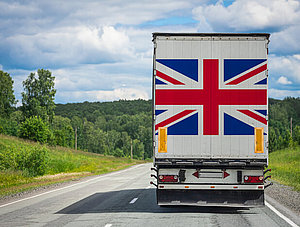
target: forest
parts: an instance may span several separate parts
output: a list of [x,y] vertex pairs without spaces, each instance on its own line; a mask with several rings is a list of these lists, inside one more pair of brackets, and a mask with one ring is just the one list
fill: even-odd
[[140,159],[152,158],[152,104],[151,100],[147,101],[143,100],[134,100],[130,101],[120,100],[119,101],[99,103],[101,102],[88,103],[90,102],[67,104],[56,104],[55,115],[68,119],[74,130],[77,128],[78,148],[89,151],[104,154],[108,154],[123,157],[121,156],[129,157],[131,154],[131,148],[132,146],[133,158]]
[[[36,73],[31,73],[23,83],[24,91],[22,94],[22,106],[15,108],[16,101],[13,92],[13,82],[9,74],[4,72],[0,71],[0,84],[2,92],[0,96],[0,133],[19,137],[36,141],[54,146],[58,146],[69,147],[85,151],[107,155],[112,155],[118,157],[130,157],[136,159],[148,159],[152,158],[152,100],[122,100],[110,102],[91,102],[60,104],[55,104],[54,99],[56,91],[54,88],[54,78],[50,71],[41,69]],[[269,98],[269,111],[268,115],[269,125],[269,151],[271,152],[284,148],[291,147],[295,147],[300,144],[300,98],[286,97],[284,100],[278,100]]]

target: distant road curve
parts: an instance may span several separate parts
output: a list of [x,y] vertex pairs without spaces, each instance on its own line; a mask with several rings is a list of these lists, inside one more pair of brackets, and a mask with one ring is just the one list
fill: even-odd
[[293,220],[285,219],[285,215],[280,217],[280,213],[276,213],[277,210],[272,210],[267,205],[263,208],[240,209],[230,208],[202,207],[173,207],[169,208],[156,206],[155,197],[155,189],[149,186],[150,178],[150,168],[152,163],[139,165],[120,171],[95,177],[88,180],[23,199],[0,205],[0,226],[101,226],[106,227],[123,226],[150,227],[185,226],[261,226],[267,227],[286,226],[298,226]]

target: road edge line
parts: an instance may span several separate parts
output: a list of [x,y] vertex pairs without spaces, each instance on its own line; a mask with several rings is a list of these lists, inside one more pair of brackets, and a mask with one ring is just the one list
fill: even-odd
[[290,225],[293,227],[299,227],[299,226],[287,217],[280,212],[274,207],[269,203],[266,201],[265,200],[265,205],[271,209],[274,213],[285,221]]

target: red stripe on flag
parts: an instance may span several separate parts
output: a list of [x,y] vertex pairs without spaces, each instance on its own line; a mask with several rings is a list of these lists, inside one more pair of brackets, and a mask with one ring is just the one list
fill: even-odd
[[175,85],[185,85],[185,84],[165,74],[157,70],[156,71],[156,75],[161,78]]
[[196,110],[185,110],[175,115],[170,118],[169,118],[164,121],[160,122],[160,123],[155,125],[155,130],[158,130],[159,127],[163,127],[183,117],[195,111]]
[[155,95],[156,105],[211,105],[211,101],[219,105],[267,105],[267,90],[265,89],[250,90],[234,89],[228,90],[230,89],[218,90],[211,98],[201,89],[188,90],[186,89],[155,89]]
[[208,102],[207,98],[203,95],[203,90],[195,89],[196,90],[188,89],[156,89],[155,94],[155,104],[158,105],[203,105],[203,103]]
[[240,89],[234,90],[236,89],[227,90],[223,89],[225,90],[219,90],[218,101],[219,105],[266,105],[267,103],[267,90],[265,89],[260,89],[246,90]]
[[217,95],[218,95],[218,79],[219,67],[219,63],[218,59],[204,59],[203,62],[203,86],[205,91],[206,102],[203,107],[203,134],[206,135],[218,135],[219,133],[219,102]]
[[226,84],[227,85],[236,85],[256,75],[259,73],[260,73],[266,70],[267,68],[267,64],[264,65],[254,70],[249,72],[242,76]]
[[265,118],[258,115],[254,113],[249,110],[237,110],[240,112],[252,118],[253,118],[258,121],[266,125],[267,125],[267,120]]

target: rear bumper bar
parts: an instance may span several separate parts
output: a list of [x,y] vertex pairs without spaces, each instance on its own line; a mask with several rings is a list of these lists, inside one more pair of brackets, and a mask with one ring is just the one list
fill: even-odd
[[264,205],[264,190],[195,190],[187,189],[189,190],[172,189],[174,190],[166,189],[162,190],[157,188],[157,201],[158,205],[180,205],[203,206],[219,206],[242,207],[255,207]]
[[202,190],[264,190],[264,185],[260,184],[251,184],[253,185],[247,184],[235,184],[237,185],[231,184],[178,184],[164,183],[166,184],[159,183],[158,186],[158,188],[162,190],[173,189],[179,189]]
[[209,168],[210,167],[217,168],[215,167],[237,168],[259,168],[266,167],[268,162],[267,163],[267,159],[188,159],[170,158],[166,159],[160,158],[155,158],[154,163],[155,166],[165,167],[166,168],[170,167],[173,168],[177,166],[177,167],[181,167],[183,166],[187,168],[193,168],[197,167],[201,168],[205,167]]

